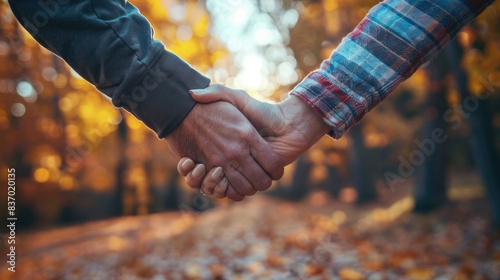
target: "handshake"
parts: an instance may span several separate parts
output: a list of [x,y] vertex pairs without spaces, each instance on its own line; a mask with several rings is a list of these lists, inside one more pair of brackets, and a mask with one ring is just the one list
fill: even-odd
[[280,103],[272,104],[255,100],[244,91],[231,89],[221,85],[214,85],[204,89],[190,91],[191,95],[198,103],[184,120],[166,139],[171,150],[178,156],[183,157],[178,163],[178,172],[185,177],[189,186],[199,190],[206,195],[222,198],[227,197],[234,201],[239,201],[260,191],[268,190],[273,180],[279,180],[283,175],[284,167],[294,161],[331,129],[314,109],[296,96],[292,95]]

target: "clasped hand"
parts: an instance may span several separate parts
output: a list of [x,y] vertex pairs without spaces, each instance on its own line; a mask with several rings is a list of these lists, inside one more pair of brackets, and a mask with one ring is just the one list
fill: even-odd
[[[235,201],[240,201],[245,197],[267,189],[271,186],[272,181],[282,178],[284,167],[294,161],[331,129],[312,108],[297,97],[292,95],[280,103],[272,104],[255,100],[244,91],[231,89],[220,85],[214,85],[204,89],[191,91],[192,97],[199,103],[182,123],[167,139],[171,149],[183,158],[179,161],[178,172],[185,177],[189,186],[201,190],[204,194],[218,198],[227,197]],[[185,139],[189,134],[191,138]]]

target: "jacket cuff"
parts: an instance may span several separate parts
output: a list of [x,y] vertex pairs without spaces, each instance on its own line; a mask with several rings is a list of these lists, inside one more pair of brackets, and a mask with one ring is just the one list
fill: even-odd
[[340,139],[348,130],[352,126],[356,124],[359,120],[367,111],[362,108],[366,107],[365,100],[361,101],[354,98],[342,90],[332,81],[325,76],[329,75],[334,76],[340,73],[325,73],[325,71],[319,69],[312,72],[289,93],[298,97],[316,111],[320,115],[324,122],[332,128],[327,134],[334,139]]
[[114,105],[123,107],[156,133],[159,138],[163,138],[175,129],[184,119],[189,113],[196,103],[189,94],[189,90],[205,88],[210,84],[210,79],[195,70],[187,63],[174,54],[165,50],[159,57],[157,61],[148,69],[131,91],[121,95],[118,99],[113,100]]

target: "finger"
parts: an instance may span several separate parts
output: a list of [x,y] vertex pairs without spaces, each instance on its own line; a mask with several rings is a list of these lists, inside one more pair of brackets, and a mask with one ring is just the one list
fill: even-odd
[[253,157],[249,155],[247,158],[243,159],[242,167],[240,171],[245,177],[251,183],[252,187],[255,191],[251,193],[242,193],[238,188],[239,186],[232,184],[238,192],[247,196],[254,195],[257,191],[262,190],[269,188],[272,183],[272,179]]
[[236,191],[232,186],[228,186],[226,193],[226,197],[227,197],[233,201],[234,201],[238,202],[243,200],[246,197],[236,192]]
[[245,164],[240,166],[239,164],[235,163],[228,163],[224,168],[225,174],[229,181],[229,184],[233,186],[233,190],[238,194],[243,196],[252,195],[256,193],[257,191],[250,182],[247,178],[242,171],[247,169],[246,173],[253,173],[253,169],[261,169],[255,161],[254,162],[252,158],[249,154],[244,161],[249,160],[253,161],[254,165]]
[[186,181],[189,186],[194,189],[200,189],[203,179],[204,178],[206,173],[206,169],[204,165],[202,164],[197,164],[194,169],[190,172],[189,172],[185,178]]
[[218,101],[223,101],[228,102],[235,106],[238,110],[242,112],[245,116],[259,132],[262,135],[268,136],[277,134],[284,129],[285,122],[282,118],[282,113],[277,106],[264,102],[259,101],[253,98],[244,91],[232,89],[221,85],[214,85],[204,89],[192,90],[190,91],[191,95],[197,102],[204,103],[210,103]]
[[221,85],[212,85],[212,86],[202,89],[191,90],[190,92],[192,97],[198,102],[203,103],[210,103],[218,101],[225,101],[231,103],[241,111],[244,109],[246,103],[250,101],[251,98],[245,91],[232,89]]
[[226,192],[228,188],[228,181],[226,177],[223,177],[215,186],[213,190],[213,196],[216,198],[220,199],[226,197]]
[[195,167],[195,164],[193,160],[190,160],[192,159],[188,157],[184,157],[180,160],[179,161],[177,166],[177,170],[180,175],[185,176]]
[[[282,163],[280,158],[268,143],[258,134],[251,143],[250,152],[253,158],[267,173],[274,180],[280,180],[284,173],[284,164]],[[267,189],[271,185],[269,184],[265,189],[261,189],[264,187],[258,187],[257,190],[262,191]]]
[[217,168],[212,168],[209,173],[205,176],[201,185],[201,191],[207,195],[212,195],[216,186],[221,180],[224,175],[223,169],[220,167],[215,167]]

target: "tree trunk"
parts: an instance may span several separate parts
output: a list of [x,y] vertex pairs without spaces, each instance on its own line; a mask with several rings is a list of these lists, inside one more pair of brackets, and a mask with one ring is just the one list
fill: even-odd
[[165,190],[163,194],[162,205],[164,210],[178,210],[181,203],[180,199],[179,198],[180,193],[178,184],[179,176],[178,172],[174,171],[173,171],[168,181],[165,186]]
[[457,89],[461,97],[461,102],[464,112],[465,117],[470,129],[470,143],[472,148],[475,164],[482,179],[492,210],[492,221],[496,227],[500,227],[500,161],[495,149],[493,129],[492,128],[492,117],[488,111],[487,102],[487,94],[481,98],[475,97],[470,93],[468,85],[468,76],[461,63],[463,59],[463,50],[457,40],[452,40],[445,49],[445,53],[455,78]]
[[309,192],[309,174],[313,164],[308,160],[306,155],[302,155],[297,161],[291,184],[289,187],[283,187],[282,185],[278,185],[278,187],[266,193],[268,195],[289,200],[294,201],[299,201],[307,196]]
[[306,156],[302,156],[298,159],[295,171],[293,176],[293,180],[290,188],[288,198],[297,201],[303,199],[308,194],[309,190],[308,186],[309,184],[309,175],[312,165]]
[[446,200],[447,178],[446,174],[447,154],[447,148],[446,141],[443,143],[438,143],[433,140],[433,132],[441,130],[444,134],[446,130],[446,124],[443,116],[447,108],[446,94],[447,90],[447,85],[445,81],[447,70],[446,60],[442,54],[432,60],[426,69],[429,82],[428,87],[428,93],[426,97],[424,115],[425,121],[422,133],[419,139],[420,143],[428,143],[421,145],[416,145],[409,155],[408,161],[416,167],[416,185],[414,191],[415,204],[414,211],[422,213],[430,212],[443,204]]
[[123,197],[125,189],[125,173],[127,166],[127,162],[125,154],[126,147],[127,141],[128,128],[126,124],[125,118],[120,110],[120,114],[122,115],[122,120],[118,126],[118,135],[119,139],[118,143],[121,147],[120,152],[120,158],[117,165],[116,170],[116,189],[114,194],[112,210],[112,215],[119,216],[123,214]]
[[337,167],[328,164],[327,167],[328,172],[328,176],[325,183],[328,194],[333,198],[338,198],[341,190],[343,186],[343,180],[341,175]]
[[352,127],[349,132],[349,135],[352,141],[350,148],[351,162],[350,166],[352,181],[355,188],[358,194],[356,202],[358,204],[362,204],[376,200],[376,193],[373,180],[373,174],[369,165],[372,164],[368,159],[368,151],[364,143],[362,131],[362,124],[359,124]]

